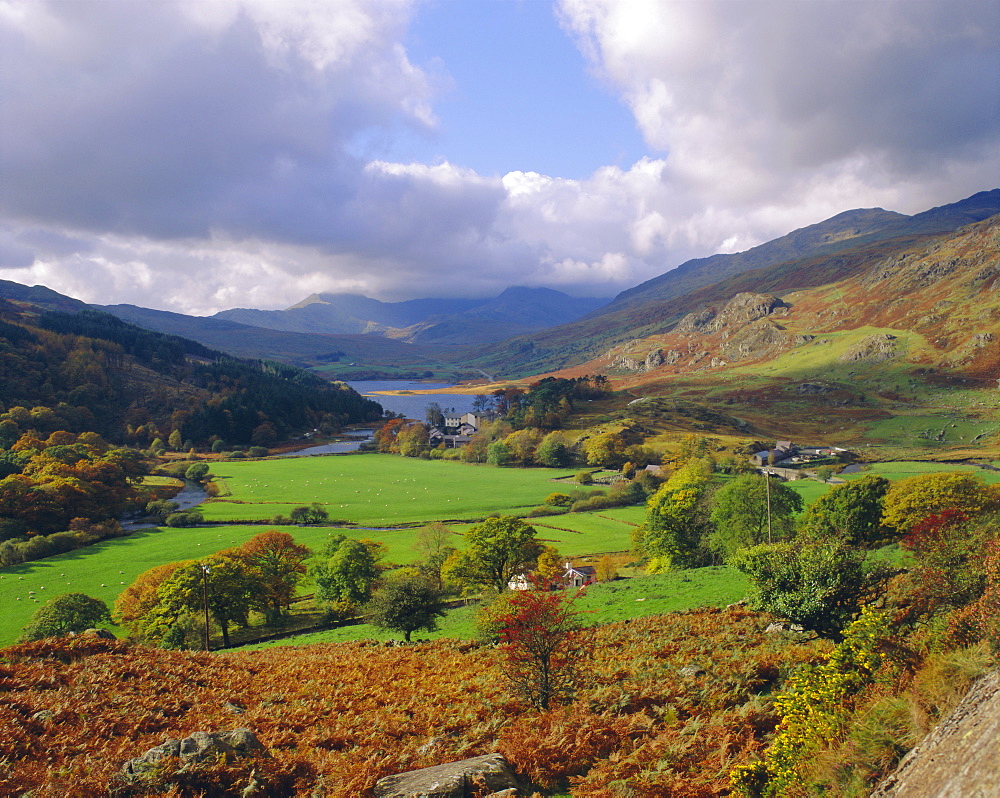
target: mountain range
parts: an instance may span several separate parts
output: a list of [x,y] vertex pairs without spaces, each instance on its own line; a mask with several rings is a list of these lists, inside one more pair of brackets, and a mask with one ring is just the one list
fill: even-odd
[[[741,295],[750,323],[761,322],[750,309],[764,303],[773,327],[799,317],[797,305],[788,305],[789,295],[841,285],[840,296],[850,296],[848,309],[828,307],[845,318],[862,318],[852,310],[883,301],[889,286],[857,282],[879,265],[953,251],[966,228],[1000,213],[1000,189],[981,192],[961,201],[909,216],[877,208],[850,210],[743,252],[692,260],[619,294],[611,301],[572,297],[551,289],[514,287],[491,299],[426,298],[392,303],[352,294],[315,294],[284,310],[231,309],[203,318],[127,305],[98,306],[103,310],[147,329],[183,336],[239,356],[281,360],[337,378],[392,377],[515,377],[585,369],[626,376],[634,384],[686,370],[703,371],[713,362],[730,364],[748,357],[734,358],[732,341],[691,363],[670,335],[693,335],[697,326],[689,314],[710,314],[713,335],[734,336],[735,329],[719,320],[740,315],[729,303]],[[41,286],[0,283],[0,297],[28,301],[46,309],[79,310],[87,305]],[[957,319],[960,307],[981,308],[988,294],[952,297],[943,293],[935,302],[952,302],[947,311],[930,309],[924,316]],[[975,238],[985,263],[997,258],[989,234],[980,231]],[[894,323],[915,330],[919,319],[899,318]],[[981,334],[991,334],[991,320],[980,317]],[[929,293],[946,291],[946,284],[923,286]],[[865,317],[884,318],[873,310]],[[959,340],[953,330],[948,340]]]

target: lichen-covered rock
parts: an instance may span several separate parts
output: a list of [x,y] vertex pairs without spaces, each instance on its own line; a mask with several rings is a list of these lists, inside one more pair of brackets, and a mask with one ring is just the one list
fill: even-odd
[[465,798],[488,791],[494,794],[518,796],[519,785],[505,758],[499,754],[491,754],[385,777],[378,781],[374,789],[375,798]]
[[895,357],[895,336],[883,333],[865,337],[860,342],[850,349],[840,358],[842,362],[851,362],[864,361],[874,363],[883,362]]
[[206,762],[214,762],[221,758],[228,762],[244,757],[267,756],[266,748],[262,745],[250,729],[242,728],[227,732],[209,733],[198,731],[185,738],[178,740],[170,740],[125,763],[122,769],[122,774],[127,782],[141,780],[147,775],[159,771],[167,759],[176,758],[184,765]]
[[994,670],[976,682],[961,703],[922,741],[902,760],[897,770],[883,781],[872,794],[873,798],[921,798],[925,796],[986,797],[1000,795],[1000,670]]

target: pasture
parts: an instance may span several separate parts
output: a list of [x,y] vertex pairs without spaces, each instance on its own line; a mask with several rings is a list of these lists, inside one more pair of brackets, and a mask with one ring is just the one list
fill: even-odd
[[[581,592],[575,602],[583,627],[703,607],[722,607],[740,600],[746,595],[747,579],[743,574],[729,567],[720,566],[686,570],[591,585]],[[331,643],[365,639],[386,641],[401,639],[399,634],[378,629],[367,623],[299,635],[293,638],[248,646],[238,650],[318,643]],[[414,634],[414,639],[460,638],[469,639],[476,637],[475,617],[478,604],[448,610],[440,621],[438,630],[432,633],[420,632]]]
[[287,513],[296,506],[320,503],[333,519],[341,519],[368,527],[421,524],[433,520],[477,520],[493,513],[508,513],[541,505],[550,493],[567,489],[551,480],[573,472],[557,469],[505,469],[446,461],[429,461],[384,454],[358,455],[219,463],[212,470],[228,495],[202,504],[206,521],[229,522],[263,520]]
[[[404,564],[415,561],[414,528],[390,528],[394,523],[418,526],[432,520],[464,520],[450,524],[457,548],[470,524],[492,512],[513,513],[541,504],[549,493],[566,489],[550,480],[566,471],[535,469],[500,469],[445,462],[414,460],[387,455],[368,455],[225,463],[216,466],[220,477],[244,505],[215,501],[204,505],[206,520],[222,521],[230,507],[258,509],[263,519],[296,506],[319,501],[333,517],[349,518],[360,525],[352,528],[282,526],[299,542],[317,550],[333,532],[384,543],[389,563]],[[228,524],[213,527],[144,529],[124,538],[104,541],[86,548],[22,565],[0,568],[0,646],[13,642],[36,608],[54,595],[79,591],[112,605],[118,594],[142,572],[159,564],[203,557],[240,544],[271,526]],[[643,522],[644,508],[639,506],[525,519],[537,529],[539,538],[554,545],[567,557],[629,550],[632,526]],[[899,462],[869,465],[863,473],[881,473],[891,479],[943,471],[972,471],[991,483],[1000,482],[1000,474],[965,465]],[[807,504],[830,487],[809,479],[788,484],[801,493]],[[675,585],[678,596],[692,584],[683,581]],[[292,495],[279,503],[283,490]]]

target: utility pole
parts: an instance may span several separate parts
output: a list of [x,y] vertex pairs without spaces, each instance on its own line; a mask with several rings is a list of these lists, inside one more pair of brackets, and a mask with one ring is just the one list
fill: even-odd
[[767,505],[768,540],[768,544],[772,544],[772,526],[771,507],[770,484],[770,480],[771,476],[769,471],[765,471]]
[[204,605],[205,627],[204,636],[205,634],[205,652],[210,651],[210,621],[208,599],[207,579],[210,568],[207,564],[202,563],[201,567],[203,575],[203,597]]

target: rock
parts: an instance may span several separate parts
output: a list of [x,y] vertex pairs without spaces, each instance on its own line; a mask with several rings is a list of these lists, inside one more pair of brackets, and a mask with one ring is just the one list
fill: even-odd
[[678,671],[679,675],[684,678],[692,678],[707,675],[707,671],[697,665],[686,665]]
[[647,372],[661,366],[664,362],[664,357],[662,349],[658,349],[648,353],[645,360],[644,369]]
[[884,362],[894,357],[895,353],[895,336],[887,334],[877,334],[866,337],[840,357],[841,362],[849,362],[864,361],[872,363]]
[[994,670],[976,682],[961,703],[922,741],[903,758],[895,772],[886,778],[872,793],[873,798],[922,798],[926,796],[997,796],[1000,782],[1000,670]]
[[183,765],[195,764],[207,761],[213,762],[221,756],[228,762],[241,758],[257,756],[268,756],[267,751],[250,729],[242,728],[227,732],[209,733],[198,731],[181,740],[170,740],[149,750],[142,755],[125,763],[122,769],[125,780],[131,782],[142,779],[145,775],[159,771],[163,760],[173,757],[178,758]]
[[70,632],[69,636],[74,637],[81,636],[87,636],[101,639],[116,640],[117,638],[113,633],[105,629],[89,628],[78,633],[76,632]]
[[231,714],[241,715],[245,713],[246,709],[242,706],[238,704],[228,701],[223,704],[223,709],[227,712]]
[[484,787],[495,795],[518,796],[519,785],[505,758],[499,754],[491,754],[385,777],[379,780],[374,787],[375,798],[466,798],[475,794]]
[[54,718],[55,713],[47,709],[40,710],[31,715],[31,719],[40,722],[45,722]]

